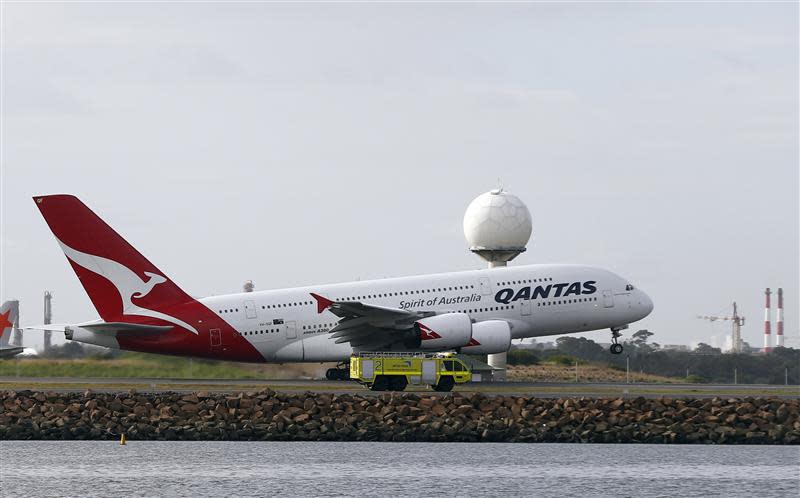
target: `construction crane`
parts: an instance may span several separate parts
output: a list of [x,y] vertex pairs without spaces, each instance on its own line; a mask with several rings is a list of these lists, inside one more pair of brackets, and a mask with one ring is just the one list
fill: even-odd
[[698,315],[697,318],[711,321],[712,322],[719,320],[730,320],[732,323],[732,331],[731,342],[732,346],[730,352],[737,353],[741,353],[743,348],[743,342],[741,338],[741,328],[745,322],[745,317],[738,315],[736,302],[733,302],[733,311],[732,316],[718,316]]

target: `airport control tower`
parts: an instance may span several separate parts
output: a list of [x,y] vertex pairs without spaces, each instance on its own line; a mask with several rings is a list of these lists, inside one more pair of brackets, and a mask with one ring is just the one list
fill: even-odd
[[[479,195],[471,202],[464,215],[463,228],[470,250],[488,262],[489,268],[504,267],[519,254],[525,251],[532,232],[531,215],[525,204],[517,197],[500,188]],[[507,352],[488,355],[488,364],[498,370],[493,377],[496,380],[505,380]]]

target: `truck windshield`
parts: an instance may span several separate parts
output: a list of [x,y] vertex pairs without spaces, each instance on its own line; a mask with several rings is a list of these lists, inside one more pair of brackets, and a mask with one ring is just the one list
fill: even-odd
[[452,360],[444,360],[442,363],[442,370],[445,371],[454,371],[454,361]]

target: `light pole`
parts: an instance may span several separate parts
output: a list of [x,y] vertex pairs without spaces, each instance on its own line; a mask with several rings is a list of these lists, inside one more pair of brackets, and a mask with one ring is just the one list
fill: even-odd
[[629,359],[629,355],[627,355],[626,358],[626,383],[629,384],[630,382],[630,376]]

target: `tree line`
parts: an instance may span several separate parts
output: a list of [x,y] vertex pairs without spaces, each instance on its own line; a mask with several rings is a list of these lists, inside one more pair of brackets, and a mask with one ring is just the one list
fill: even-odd
[[540,361],[555,361],[567,364],[582,361],[604,364],[625,371],[627,362],[631,370],[663,376],[686,378],[688,382],[713,383],[782,384],[798,385],[800,381],[800,350],[792,348],[773,348],[772,352],[765,354],[721,354],[720,350],[701,344],[692,352],[659,349],[658,344],[647,342],[653,334],[646,330],[640,330],[624,343],[624,352],[619,355],[610,354],[608,349],[585,337],[561,337],[556,341],[557,349],[538,351],[517,348],[509,352],[508,360],[510,364],[534,364]]

